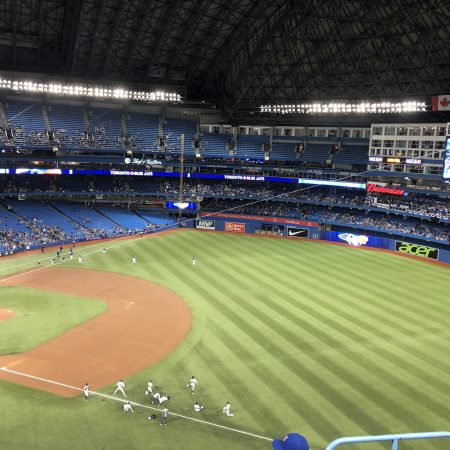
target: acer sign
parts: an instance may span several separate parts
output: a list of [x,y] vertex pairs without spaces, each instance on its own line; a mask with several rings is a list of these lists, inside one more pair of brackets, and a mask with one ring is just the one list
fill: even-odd
[[392,195],[403,196],[405,192],[403,189],[392,188],[383,186],[381,186],[374,184],[369,184],[368,182],[367,187],[367,192],[372,192],[377,193],[388,194]]
[[287,234],[289,237],[302,238],[308,238],[309,234],[309,230],[305,228],[302,228],[288,227]]
[[439,251],[438,249],[422,245],[416,244],[400,241],[396,241],[395,245],[396,251],[402,253],[437,260],[439,255]]

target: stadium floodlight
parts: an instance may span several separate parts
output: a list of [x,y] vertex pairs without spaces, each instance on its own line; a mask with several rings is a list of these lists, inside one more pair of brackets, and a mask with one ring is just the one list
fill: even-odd
[[101,98],[108,99],[129,99],[150,102],[167,102],[178,103],[182,101],[180,94],[173,92],[166,92],[161,90],[153,91],[134,91],[119,87],[114,88],[102,86],[51,82],[49,83],[18,80],[10,80],[0,78],[0,89],[11,90],[15,92],[38,93],[44,93],[52,95]]
[[268,105],[260,105],[260,113],[291,114],[385,114],[417,112],[428,111],[429,105],[425,102],[421,101],[389,102],[388,101],[378,102],[359,101],[335,102],[318,102],[298,104]]

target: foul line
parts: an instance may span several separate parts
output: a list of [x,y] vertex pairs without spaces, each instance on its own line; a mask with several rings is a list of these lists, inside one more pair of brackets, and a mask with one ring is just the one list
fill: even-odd
[[[211,426],[246,435],[265,440],[272,441],[272,438],[267,437],[244,431],[218,424],[187,416],[169,411],[170,415]],[[55,381],[16,371],[8,369],[7,367],[2,367],[0,370],[9,373],[37,380],[82,392],[84,389],[73,386]],[[130,402],[133,405],[161,412],[161,409],[131,401],[123,399],[117,398],[113,396],[94,391],[89,391],[90,394],[124,403]]]
[[[84,257],[93,255],[102,252],[103,248],[110,249],[124,245],[130,241],[131,242],[142,238],[135,235],[133,236],[123,236],[106,242],[100,242],[95,244],[78,247],[76,251]],[[67,260],[64,262],[56,260],[53,264],[49,263],[33,269],[29,269],[19,273],[14,273],[10,276],[5,275],[5,277],[0,279],[0,283],[21,276],[41,270],[49,269],[55,266],[68,264],[71,261],[76,261],[74,256],[74,260]],[[2,269],[0,269],[0,272],[11,270],[16,270],[20,267],[39,264],[43,261],[48,262],[49,256],[35,260],[22,264]],[[167,230],[163,230],[152,233],[144,234],[145,238],[150,238],[172,231],[171,229]],[[102,248],[91,252],[87,252],[100,245]],[[61,256],[70,255],[69,251],[61,253]],[[178,228],[172,230],[177,232]]]

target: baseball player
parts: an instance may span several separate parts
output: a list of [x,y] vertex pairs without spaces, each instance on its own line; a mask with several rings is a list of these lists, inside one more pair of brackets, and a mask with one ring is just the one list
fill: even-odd
[[146,392],[145,390],[145,395],[147,395],[152,394],[153,396],[153,384],[151,379],[148,383],[147,388]]
[[86,382],[83,388],[84,394],[84,398],[86,402],[88,400],[89,392],[89,384],[87,383]]
[[195,256],[192,256],[192,265],[195,266],[196,265],[196,261]]
[[161,404],[166,401],[170,400],[170,396],[169,396],[164,395],[160,396],[159,400],[159,404]]
[[106,253],[106,248],[104,247],[103,246],[102,253]]
[[193,395],[196,387],[196,386],[198,383],[197,378],[196,380],[195,376],[192,376],[188,383],[186,387],[190,387],[191,388],[191,392]]
[[135,264],[136,264],[136,258],[134,254],[132,257],[132,263]]
[[81,255],[78,255],[77,260],[78,258],[78,263],[81,264],[82,263],[82,259]]
[[167,419],[169,411],[167,407],[164,407],[162,411],[162,416],[160,425],[166,425],[167,423]]
[[153,398],[152,403],[157,403],[159,404],[160,402],[161,394],[158,392],[157,392],[153,394]]
[[231,411],[231,406],[229,402],[227,402],[225,406],[223,408],[223,413],[227,415],[228,416],[234,416],[233,412],[232,414]]
[[116,384],[116,390],[115,390],[113,395],[117,395],[115,394],[119,391],[124,395],[125,399],[127,396],[124,391],[125,384],[122,379]]
[[194,412],[199,412],[205,407],[202,405],[200,405],[197,401],[194,405]]
[[130,411],[134,413],[134,410],[133,410],[130,402],[129,401],[123,405],[123,412],[126,413]]
[[73,250],[71,247],[69,251],[70,260],[73,260]]
[[55,263],[55,257],[52,257],[51,260],[51,264],[54,265]]

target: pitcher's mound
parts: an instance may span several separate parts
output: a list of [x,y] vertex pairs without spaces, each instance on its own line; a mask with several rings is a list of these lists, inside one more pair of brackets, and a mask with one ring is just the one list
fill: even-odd
[[7,320],[15,316],[16,315],[15,311],[8,309],[0,309],[0,321]]

